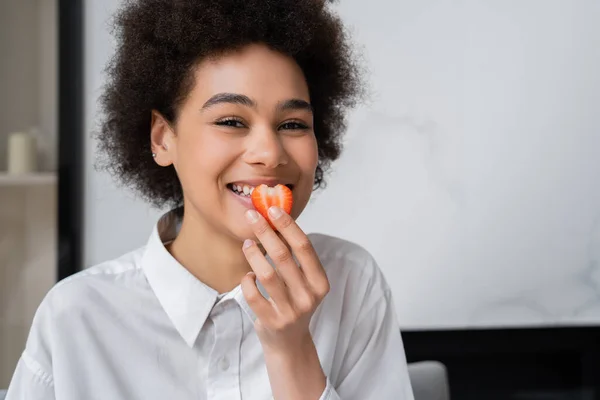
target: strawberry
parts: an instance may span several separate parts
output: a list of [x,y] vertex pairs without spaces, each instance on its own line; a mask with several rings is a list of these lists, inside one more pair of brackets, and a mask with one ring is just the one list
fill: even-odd
[[292,191],[286,185],[279,184],[274,187],[270,187],[264,184],[262,184],[254,188],[251,196],[252,202],[255,208],[271,225],[274,228],[270,221],[267,211],[271,206],[275,206],[279,207],[289,214],[291,212],[293,200]]

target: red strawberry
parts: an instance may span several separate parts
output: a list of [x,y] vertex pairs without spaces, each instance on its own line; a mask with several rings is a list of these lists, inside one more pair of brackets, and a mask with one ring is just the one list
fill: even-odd
[[251,196],[252,202],[255,208],[271,225],[274,228],[270,221],[267,211],[271,206],[275,206],[279,207],[289,214],[291,212],[293,200],[292,191],[286,185],[279,184],[272,188],[264,184],[262,184],[254,188]]

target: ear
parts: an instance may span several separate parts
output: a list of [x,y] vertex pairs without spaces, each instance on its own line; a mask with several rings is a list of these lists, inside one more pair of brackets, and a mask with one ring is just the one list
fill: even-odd
[[156,163],[162,166],[168,166],[174,163],[175,138],[175,134],[169,123],[163,115],[154,109],[152,112],[151,127],[151,150]]

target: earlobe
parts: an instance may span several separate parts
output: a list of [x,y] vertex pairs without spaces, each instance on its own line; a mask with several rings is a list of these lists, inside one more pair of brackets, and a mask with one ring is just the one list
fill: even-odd
[[151,127],[151,146],[152,156],[156,163],[162,166],[167,166],[173,164],[172,156],[169,151],[169,140],[171,140],[173,133],[170,125],[164,116],[156,110],[152,110]]

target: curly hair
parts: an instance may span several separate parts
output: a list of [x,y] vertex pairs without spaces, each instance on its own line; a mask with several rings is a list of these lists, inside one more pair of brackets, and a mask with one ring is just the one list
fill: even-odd
[[100,152],[99,167],[109,172],[123,185],[131,188],[144,199],[157,207],[182,205],[183,192],[174,167],[161,167],[154,162],[150,150],[151,110],[157,110],[170,122],[176,121],[180,104],[194,86],[193,68],[205,57],[222,55],[253,43],[261,43],[276,51],[292,57],[304,73],[314,113],[314,125],[319,160],[314,183],[315,189],[323,186],[325,174],[331,163],[339,157],[342,145],[342,136],[346,129],[345,110],[356,105],[363,92],[360,70],[348,36],[339,18],[332,13],[323,0],[127,0],[114,17],[113,32],[116,39],[116,51],[106,70],[107,82],[100,102],[103,118],[96,136]]

